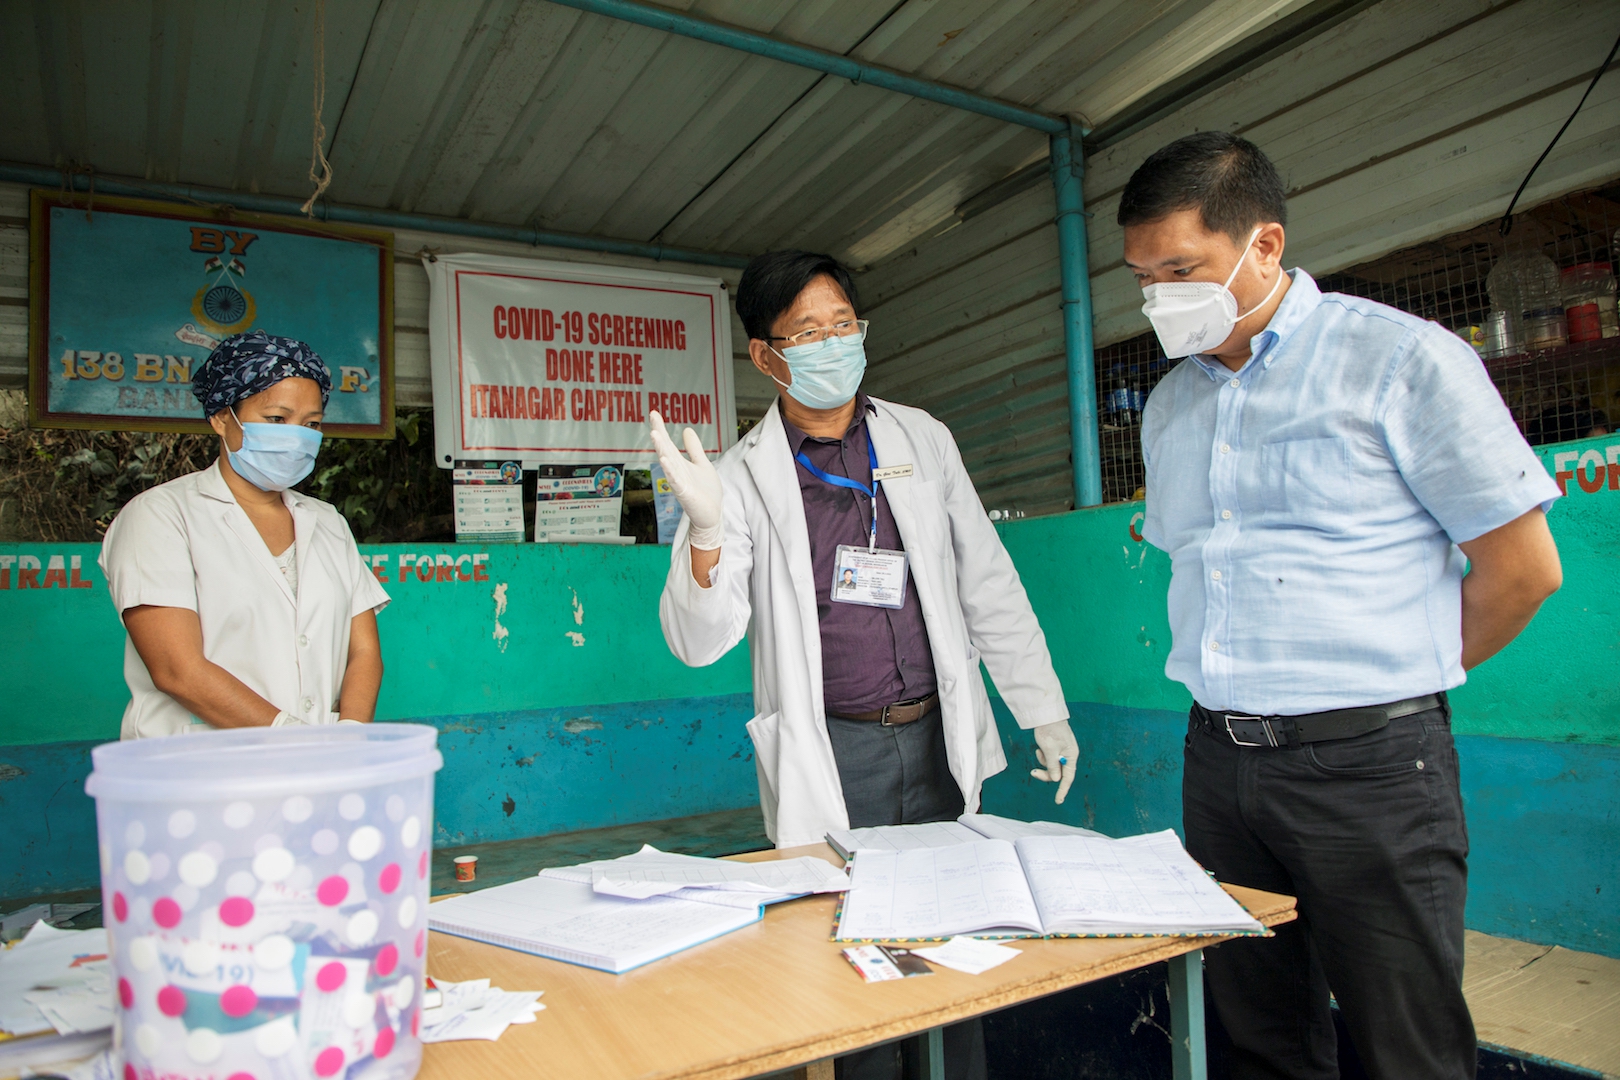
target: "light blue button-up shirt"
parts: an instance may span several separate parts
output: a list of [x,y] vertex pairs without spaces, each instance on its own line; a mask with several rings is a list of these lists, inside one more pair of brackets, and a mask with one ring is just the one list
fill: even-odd
[[1166,671],[1207,708],[1281,716],[1383,703],[1453,688],[1462,683],[1461,588],[1465,559],[1457,546],[1556,500],[1560,492],[1518,430],[1477,356],[1458,338],[1438,325],[1366,299],[1320,291],[1309,274],[1299,269],[1268,327],[1251,341],[1251,359],[1235,374],[1212,358],[1195,356],[1173,368],[1150,395],[1141,426],[1146,475],[1145,540],[1172,556],[1168,607],[1173,639]]

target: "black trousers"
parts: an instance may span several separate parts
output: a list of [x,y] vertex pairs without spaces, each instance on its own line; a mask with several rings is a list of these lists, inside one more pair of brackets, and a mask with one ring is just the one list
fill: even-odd
[[1214,1006],[1231,1039],[1231,1074],[1234,1080],[1335,1080],[1339,1076],[1329,994],[1335,996],[1364,1068],[1377,1080],[1462,1080],[1476,1075],[1475,1033],[1462,990],[1467,841],[1448,704],[1359,737],[1280,749],[1239,747],[1194,712],[1185,744],[1184,821],[1188,851],[1220,880],[1297,896],[1300,918],[1277,929],[1275,938],[1232,941],[1206,951],[1206,976]]
[[[829,716],[827,721],[851,828],[955,820],[964,812],[964,799],[948,767],[940,712],[937,708],[911,724],[890,726]],[[900,1080],[917,1075],[916,1046],[909,1040],[851,1053],[835,1060],[836,1080]],[[975,1019],[945,1027],[946,1080],[984,1080],[987,1073],[982,1021]]]

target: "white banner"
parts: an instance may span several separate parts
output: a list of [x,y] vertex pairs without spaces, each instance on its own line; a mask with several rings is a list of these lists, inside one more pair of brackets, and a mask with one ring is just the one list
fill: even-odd
[[694,427],[710,454],[719,454],[736,440],[728,300],[721,280],[622,268],[472,254],[452,254],[423,260],[431,287],[429,325],[437,464],[446,469],[456,460],[497,454],[533,464],[607,460],[643,468],[655,459],[647,429],[649,411],[658,410],[671,428]]

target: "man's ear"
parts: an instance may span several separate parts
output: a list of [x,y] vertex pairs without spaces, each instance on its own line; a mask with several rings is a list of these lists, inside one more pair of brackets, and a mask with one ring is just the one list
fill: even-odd
[[[749,341],[749,355],[756,368],[763,374],[774,379],[778,379],[783,383],[791,383],[791,375],[785,370],[786,366],[765,341],[752,337]],[[783,369],[779,374],[775,369],[779,366]]]
[[1280,223],[1272,222],[1261,226],[1253,245],[1262,263],[1281,265],[1285,244],[1285,229]]

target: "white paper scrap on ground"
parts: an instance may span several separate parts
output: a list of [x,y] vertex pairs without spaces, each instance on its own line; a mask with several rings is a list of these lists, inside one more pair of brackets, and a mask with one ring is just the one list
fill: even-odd
[[802,894],[846,891],[850,883],[846,873],[823,860],[808,856],[787,860],[753,863],[688,856],[670,857],[659,860],[632,861],[618,860],[592,868],[592,888],[599,893],[637,899],[666,894],[686,888],[754,893],[757,901],[760,894]]
[[443,1002],[439,1007],[422,1010],[421,1041],[427,1043],[466,1040],[497,1040],[509,1024],[534,1022],[536,1012],[546,1009],[538,1000],[544,992],[513,992],[490,986],[488,978],[457,983],[434,979],[442,994]]
[[969,974],[977,975],[1018,957],[1022,953],[1019,949],[967,936],[955,936],[940,946],[911,950],[914,955],[921,956],[927,961]]

